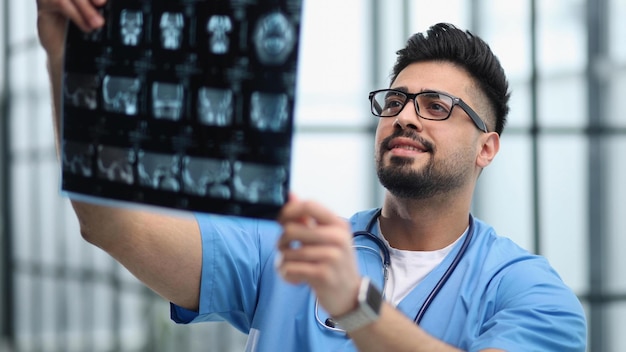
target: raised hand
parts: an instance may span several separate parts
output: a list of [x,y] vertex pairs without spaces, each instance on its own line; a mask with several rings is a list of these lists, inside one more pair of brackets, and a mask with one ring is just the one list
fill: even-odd
[[356,303],[356,299],[361,278],[359,274],[352,244],[352,235],[348,223],[319,204],[311,201],[300,201],[292,197],[282,210],[278,220],[283,227],[283,235],[277,244],[282,256],[277,264],[277,268],[284,279],[291,283],[306,283],[314,290],[323,308],[333,316],[338,316],[353,309]]
[[69,19],[85,32],[91,31],[100,27],[104,24],[104,20],[98,11],[98,7],[103,6],[107,0],[37,0],[38,15],[37,22],[39,39],[42,46],[47,52],[49,57],[53,59],[61,58],[64,50],[64,42],[66,25]]

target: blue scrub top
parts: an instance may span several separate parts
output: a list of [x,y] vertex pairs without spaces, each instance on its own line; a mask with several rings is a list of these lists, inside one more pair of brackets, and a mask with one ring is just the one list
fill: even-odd
[[[586,321],[580,302],[543,257],[531,254],[506,238],[497,236],[493,228],[475,218],[473,236],[470,245],[455,271],[425,313],[420,326],[431,335],[463,350],[478,351],[487,348],[498,348],[510,351],[586,351]],[[193,312],[171,304],[171,318],[178,323],[191,323],[207,321],[227,321],[242,332],[249,334],[247,351],[354,351],[355,347],[346,335],[329,330],[318,323],[315,314],[315,298],[308,286],[285,283],[275,270],[276,243],[282,229],[276,222],[202,214],[197,216],[202,236],[203,258],[199,312]],[[446,258],[396,307],[413,320],[426,298],[459,251],[462,239]],[[360,269],[363,275],[372,277],[378,285],[382,285],[382,262],[376,248],[363,236],[355,238]],[[372,209],[355,214],[350,220],[353,231],[363,231],[376,211]],[[327,315],[320,307],[319,318],[323,323]],[[379,237],[375,225],[372,232]],[[363,249],[365,245],[375,250]]]

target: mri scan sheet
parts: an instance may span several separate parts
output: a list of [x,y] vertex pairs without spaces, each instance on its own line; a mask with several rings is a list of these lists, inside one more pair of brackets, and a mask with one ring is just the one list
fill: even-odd
[[107,202],[112,200],[186,210],[260,218],[274,218],[286,200],[289,182],[292,132],[302,0],[111,0],[100,10],[108,23],[100,30],[87,34],[70,24],[67,34],[62,106],[62,190],[73,197],[83,197]]

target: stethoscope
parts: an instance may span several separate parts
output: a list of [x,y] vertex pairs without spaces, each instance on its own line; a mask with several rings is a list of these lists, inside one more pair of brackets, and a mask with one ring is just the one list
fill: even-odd
[[[469,216],[469,226],[466,237],[463,242],[458,252],[450,265],[426,298],[415,317],[414,322],[419,325],[426,311],[439,293],[458,265],[468,248],[474,233],[474,221],[471,213]],[[388,247],[381,237],[375,235],[371,232],[376,222],[381,214],[382,209],[379,208],[372,216],[368,222],[364,231],[358,231],[353,234],[354,238],[363,236],[374,242],[378,248],[378,251],[371,247],[363,245],[355,245],[355,249],[363,249],[377,253],[381,258],[383,266],[383,281],[382,296],[385,297],[385,292],[389,269],[391,264],[391,255]],[[338,332],[345,333],[343,329],[337,327],[335,322],[330,318],[322,322],[318,313],[319,303],[316,298],[315,307],[315,318],[320,325],[327,329]]]

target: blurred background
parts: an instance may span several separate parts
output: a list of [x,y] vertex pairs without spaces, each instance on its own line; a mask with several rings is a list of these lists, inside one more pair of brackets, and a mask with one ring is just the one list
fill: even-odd
[[[305,0],[294,142],[292,188],[300,197],[319,200],[346,218],[358,210],[379,205],[383,196],[373,169],[373,132],[376,121],[369,113],[367,92],[387,85],[395,54],[411,33],[425,30],[436,22],[450,22],[484,37],[499,57],[511,82],[512,98],[508,128],[503,133],[501,151],[493,164],[481,176],[472,213],[492,224],[501,235],[509,236],[530,251],[545,255],[579,297],[585,307],[589,324],[589,352],[626,351],[626,274],[626,237],[624,231],[626,210],[626,0],[434,0]],[[69,201],[60,196],[50,110],[51,103],[44,56],[36,37],[36,1],[0,0],[0,245],[0,351],[243,351],[245,335],[219,322],[180,327],[169,321],[169,305],[144,287],[105,254],[82,241]]]

